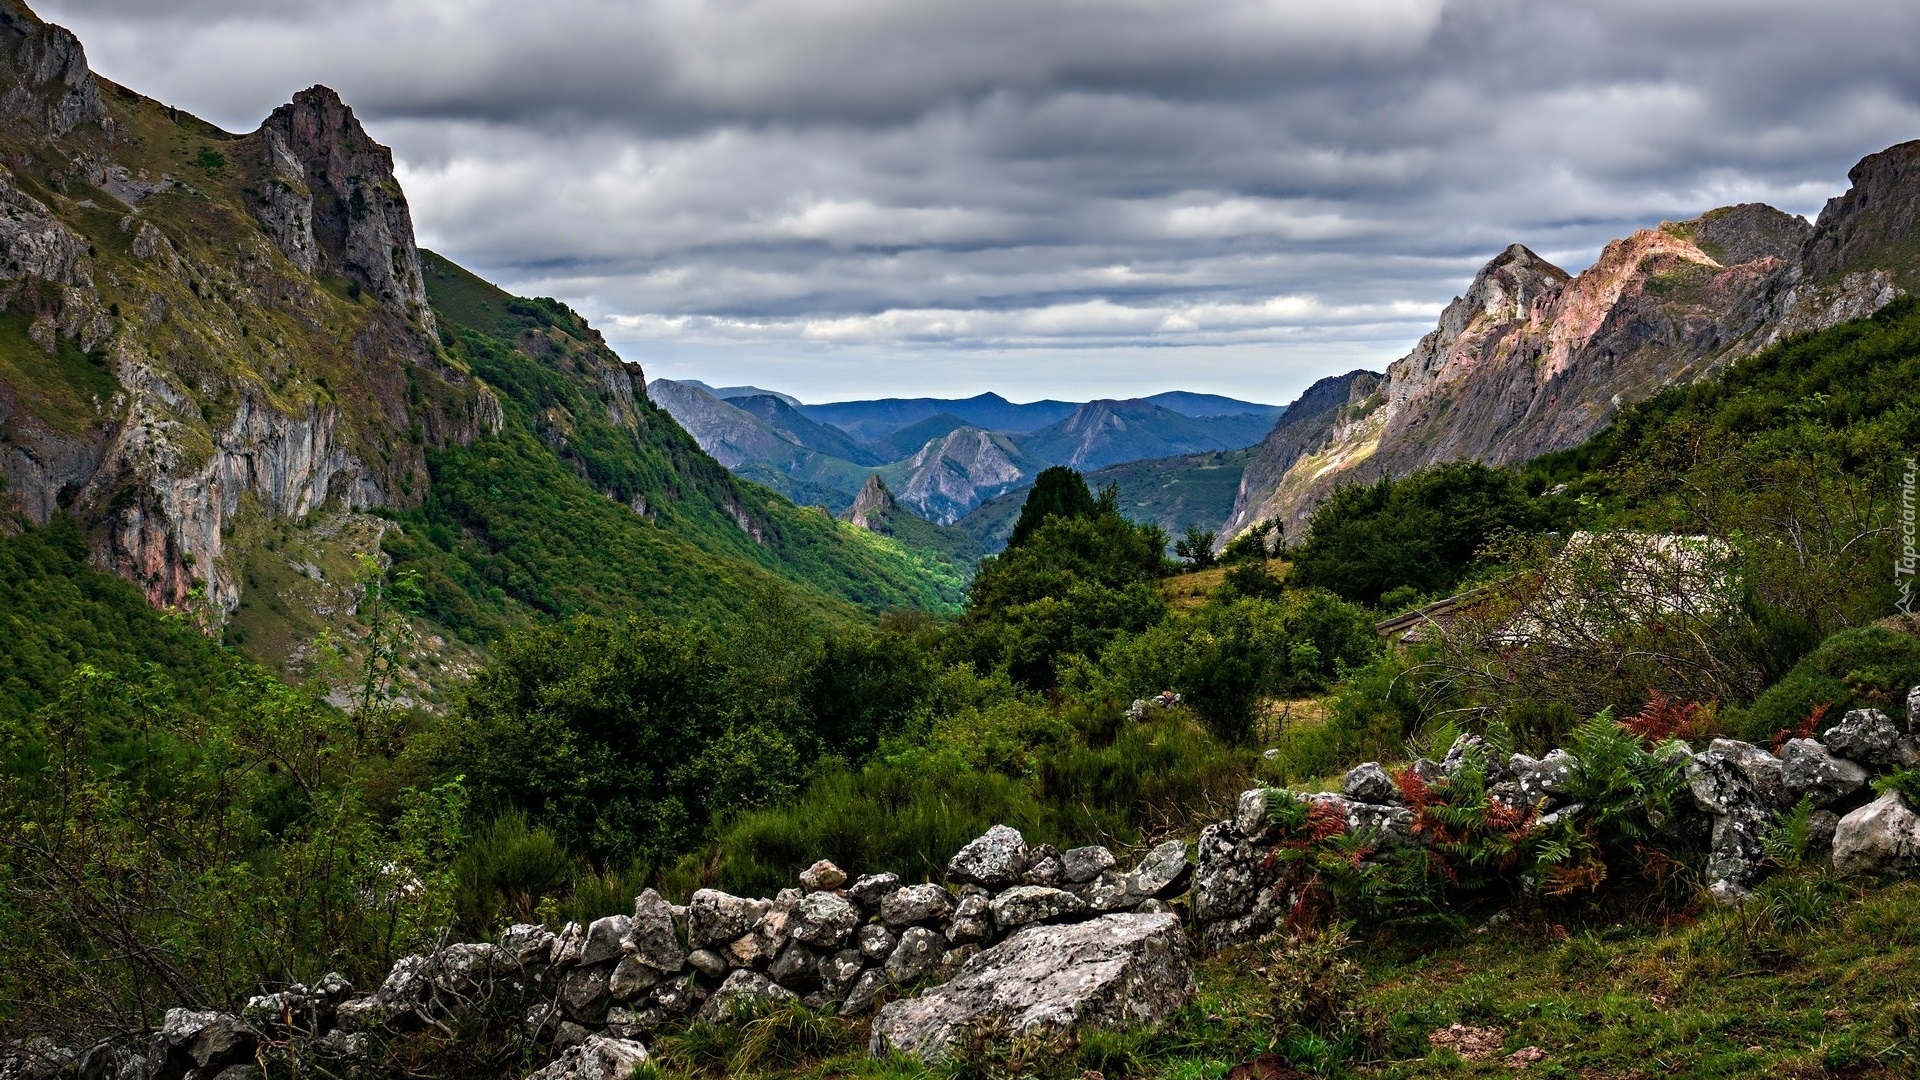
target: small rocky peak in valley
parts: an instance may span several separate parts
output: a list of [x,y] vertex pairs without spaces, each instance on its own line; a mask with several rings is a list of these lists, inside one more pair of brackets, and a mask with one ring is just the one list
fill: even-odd
[[871,529],[873,524],[899,508],[893,495],[879,475],[875,474],[868,477],[843,519],[862,529]]

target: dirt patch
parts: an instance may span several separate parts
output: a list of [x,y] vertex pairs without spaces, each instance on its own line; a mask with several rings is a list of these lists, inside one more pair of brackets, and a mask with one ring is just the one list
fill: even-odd
[[1307,1080],[1308,1075],[1292,1068],[1285,1060],[1276,1055],[1268,1054],[1236,1066],[1226,1074],[1225,1080]]
[[1463,1059],[1468,1061],[1481,1060],[1497,1054],[1501,1049],[1506,1033],[1504,1028],[1481,1028],[1458,1024],[1454,1024],[1446,1028],[1429,1033],[1428,1042],[1434,1047],[1451,1049]]

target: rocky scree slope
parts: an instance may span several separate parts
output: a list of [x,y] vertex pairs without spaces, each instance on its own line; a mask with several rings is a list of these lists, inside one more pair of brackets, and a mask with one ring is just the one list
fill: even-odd
[[1920,141],[1869,156],[1851,170],[1852,189],[1830,202],[1814,225],[1759,203],[1720,208],[1691,221],[1666,223],[1609,244],[1593,266],[1573,277],[1516,243],[1487,264],[1410,354],[1389,366],[1376,397],[1359,404],[1339,422],[1305,434],[1276,427],[1243,482],[1222,542],[1264,520],[1280,518],[1295,534],[1322,497],[1337,484],[1406,474],[1427,465],[1461,458],[1506,465],[1576,445],[1603,428],[1622,406],[1643,400],[1665,386],[1699,380],[1719,367],[1788,336],[1860,318],[1920,285]]

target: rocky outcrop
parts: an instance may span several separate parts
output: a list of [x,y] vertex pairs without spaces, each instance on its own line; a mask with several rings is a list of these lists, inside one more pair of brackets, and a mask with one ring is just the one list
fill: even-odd
[[871,529],[873,525],[898,509],[898,504],[882,479],[877,474],[869,476],[848,511],[841,515],[841,519],[863,529]]
[[1247,471],[1222,543],[1265,519],[1281,518],[1295,536],[1319,500],[1337,484],[1401,475],[1438,462],[1466,459],[1505,465],[1576,445],[1602,429],[1620,409],[1671,385],[1693,381],[1782,338],[1866,315],[1920,284],[1915,225],[1920,213],[1920,141],[1867,157],[1850,173],[1853,189],[1828,204],[1815,225],[1758,203],[1721,208],[1690,221],[1664,223],[1608,245],[1593,265],[1574,278],[1517,244],[1492,259],[1411,353],[1388,367],[1378,409],[1362,424],[1313,438],[1273,437]]
[[1380,403],[1381,374],[1358,370],[1318,380],[1289,406],[1262,442],[1258,455],[1244,470],[1230,517],[1221,529],[1217,544],[1220,549],[1234,537],[1263,522],[1288,517],[1288,508],[1281,500],[1283,482],[1295,465],[1335,445],[1351,448],[1351,453],[1367,454],[1367,441],[1355,434],[1367,428]]
[[0,0],[0,116],[40,136],[62,137],[84,123],[103,121],[106,117],[97,82],[88,65],[82,45],[69,30],[43,22],[19,0]]
[[257,133],[265,168],[271,173],[256,211],[288,258],[308,272],[318,269],[344,275],[366,287],[381,304],[420,326],[429,336],[437,332],[428,302],[410,210],[395,176],[391,151],[369,138],[352,111],[331,88],[316,86],[299,93],[270,116]]
[[954,1042],[970,1031],[991,1030],[1016,1036],[1034,1033],[1055,1034],[1095,1027],[1117,1029],[1153,1026],[1191,999],[1195,990],[1186,939],[1178,918],[1170,914],[1113,914],[1066,926],[1031,926],[969,960],[954,979],[917,997],[887,1004],[872,1024],[870,1051],[877,1056],[904,1052],[933,1062],[942,1059]]

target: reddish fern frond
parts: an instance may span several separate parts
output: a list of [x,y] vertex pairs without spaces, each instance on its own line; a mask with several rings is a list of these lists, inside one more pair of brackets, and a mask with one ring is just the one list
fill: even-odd
[[1785,743],[1793,739],[1813,738],[1827,713],[1832,709],[1834,703],[1826,702],[1814,706],[1806,719],[1798,727],[1782,729],[1776,733],[1771,749],[1777,754]]
[[1658,690],[1649,689],[1647,702],[1635,715],[1621,722],[1623,727],[1640,737],[1650,746],[1676,737],[1683,738],[1693,736],[1701,707],[1698,702],[1681,702]]

